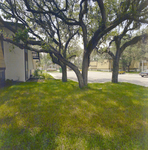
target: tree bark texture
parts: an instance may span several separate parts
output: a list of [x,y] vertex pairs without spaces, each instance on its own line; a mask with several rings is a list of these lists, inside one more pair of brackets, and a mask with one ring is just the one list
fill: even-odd
[[79,87],[82,88],[85,86],[84,81],[82,75],[78,69],[73,69],[73,70],[75,73],[77,77],[79,83]]
[[89,61],[90,56],[89,58],[90,55],[88,53],[84,53],[82,67],[82,75],[84,83],[84,86],[87,86],[88,80],[88,71],[89,63],[90,59]]
[[112,79],[113,84],[114,83],[118,83],[118,76],[119,64],[120,56],[121,52],[120,54],[120,49],[121,39],[117,36],[118,37],[114,37],[116,46],[116,53],[114,57],[113,58],[113,66]]
[[62,82],[67,82],[67,69],[66,65],[63,64],[61,68],[62,68]]
[[[69,62],[66,62],[65,64],[72,69],[74,71],[77,77],[79,85],[80,88],[83,88],[85,85],[84,84],[83,78],[81,73],[79,70],[76,66]],[[63,67],[62,67],[62,80],[63,82],[66,82],[66,81],[63,81],[64,80],[66,79],[67,80],[67,69],[64,68],[64,70],[65,72],[63,72]],[[65,76],[64,76],[65,73]]]
[[118,77],[119,63],[119,58],[116,58],[116,56],[113,60],[113,66],[112,79],[113,84],[114,83],[118,83]]
[[[60,59],[61,62],[72,69],[75,73],[77,77],[79,83],[79,87],[82,88],[85,86],[84,83],[82,75],[78,68],[79,67],[77,67],[73,64],[64,58],[58,53],[55,53],[56,57]],[[67,72],[66,73],[67,75]]]

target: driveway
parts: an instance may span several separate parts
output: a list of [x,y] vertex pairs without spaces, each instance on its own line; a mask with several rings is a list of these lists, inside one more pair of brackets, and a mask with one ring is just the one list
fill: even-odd
[[[119,82],[126,82],[139,85],[143,86],[148,87],[148,77],[142,77],[138,74],[130,74],[127,73],[123,74],[119,74],[118,79]],[[89,71],[88,74],[88,82],[91,83],[98,83],[111,82],[112,73],[110,72],[101,72],[93,71]],[[68,78],[68,79],[75,80],[73,81],[78,81],[76,76],[74,72],[73,71],[69,71],[67,72]],[[48,73],[50,74],[56,79],[61,79],[62,75],[62,73]]]

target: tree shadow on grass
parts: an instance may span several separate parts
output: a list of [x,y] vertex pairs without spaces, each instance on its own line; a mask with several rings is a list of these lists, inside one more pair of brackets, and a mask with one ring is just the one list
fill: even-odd
[[12,86],[5,94],[5,90],[1,96],[2,100],[0,103],[0,111],[1,115],[0,122],[1,129],[0,134],[0,149],[41,149],[61,149],[65,150],[70,149],[98,149],[102,150],[111,149],[118,149],[122,150],[133,149],[140,149],[147,150],[148,131],[146,130],[147,124],[146,118],[148,113],[148,105],[145,105],[147,95],[142,99],[145,92],[144,88],[138,88],[140,91],[136,90],[137,86],[133,85],[127,87],[127,83],[118,84],[118,85],[109,83],[107,84],[94,84],[82,90],[78,89],[75,82],[63,83],[63,84],[58,80],[42,83],[24,83],[16,86]]
[[[97,129],[99,133],[103,134],[108,136],[101,136],[107,147],[101,148],[99,149],[109,149],[108,145],[109,145],[113,148],[110,149],[142,149],[146,150],[148,147],[148,145],[146,141],[148,140],[148,130],[147,132],[148,124],[147,120],[148,114],[148,96],[146,88],[140,87],[142,88],[138,88],[138,86],[130,84],[130,87],[128,83],[128,89],[126,83],[118,84],[113,84],[113,85],[109,83],[108,87],[103,87],[103,83],[102,85],[102,89],[100,91],[100,87],[95,87],[93,83],[93,89],[91,86],[89,87],[93,92],[93,98],[94,99],[90,100],[91,94],[89,94],[85,95],[80,98],[82,100],[81,105],[88,105],[84,107],[87,108],[94,108],[95,112],[91,114],[91,118],[89,113],[84,115],[87,117],[90,117],[89,122],[93,123],[95,131]],[[110,145],[109,143],[113,143],[113,144]],[[104,133],[102,133],[103,131],[104,129]],[[108,141],[108,143],[106,142],[104,141]],[[116,141],[114,143],[112,141]]]
[[[126,82],[118,85],[110,85],[110,83],[104,87],[102,83],[102,88],[100,91],[101,85],[96,87],[85,89],[83,93],[79,93],[79,97],[74,94],[70,96],[74,99],[73,103],[69,106],[60,107],[62,112],[66,112],[68,108],[70,109],[69,113],[65,117],[68,122],[63,125],[69,134],[63,139],[70,139],[74,142],[73,137],[81,141],[87,145],[85,149],[102,149],[100,150],[109,149],[142,149],[146,150],[148,147],[147,141],[148,139],[147,123],[148,109],[148,105],[144,105],[145,103],[142,94],[146,92],[144,87],[138,88],[141,91],[137,91],[137,89],[138,86],[132,85],[130,87],[128,83],[128,89]],[[72,148],[72,142],[68,143],[70,148]],[[74,134],[76,136],[70,136]],[[73,143],[74,146],[77,143]]]
[[[60,103],[67,93],[64,86],[59,84],[62,82],[58,81],[53,81],[54,85],[51,80],[49,84],[48,82],[42,83],[31,82],[29,83],[20,83],[22,84],[12,86],[2,90],[2,94],[0,96],[1,100],[0,102],[1,114],[3,114],[0,119],[0,125],[2,128],[0,135],[0,149],[53,149],[57,146],[55,138],[60,131],[59,129],[59,125],[61,126],[63,120],[61,121],[60,113],[59,108],[60,110]],[[66,88],[72,88],[73,86],[67,84]],[[58,87],[61,86],[61,89]]]
[[[50,149],[52,150],[56,148],[55,138],[59,131],[58,128],[58,124],[57,116],[52,112],[56,112],[57,108],[54,104],[48,104],[46,108],[44,103],[44,105],[37,99],[32,102],[29,101],[32,100],[28,98],[22,99],[21,97],[18,101],[16,99],[14,104],[12,102],[8,100],[6,105],[5,103],[5,108],[1,107],[2,108],[1,110],[3,114],[2,118],[0,120],[1,129],[0,140],[0,149],[6,149],[10,150],[15,149],[15,150],[20,149],[18,150],[35,149],[33,150],[40,149]],[[22,100],[19,103],[19,100],[23,99]],[[52,110],[49,109],[52,108]]]

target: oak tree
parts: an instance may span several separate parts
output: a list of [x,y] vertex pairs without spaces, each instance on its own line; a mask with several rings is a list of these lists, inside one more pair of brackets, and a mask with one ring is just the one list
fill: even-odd
[[[148,22],[147,17],[148,12],[147,10],[148,0],[123,0],[122,2],[119,0],[115,0],[111,1],[107,0],[73,0],[75,1],[67,0],[5,0],[1,0],[0,4],[0,8],[3,12],[3,17],[8,20],[12,20],[16,25],[17,27],[17,23],[21,23],[25,27],[24,30],[19,32],[17,28],[12,28],[11,26],[4,21],[0,20],[4,25],[14,33],[14,39],[9,39],[3,38],[3,40],[10,42],[16,45],[21,48],[25,48],[31,50],[39,52],[46,52],[50,54],[54,61],[62,65],[65,65],[69,67],[76,73],[79,83],[80,88],[87,85],[87,81],[88,69],[90,60],[90,56],[92,52],[103,37],[119,25],[126,21],[134,21],[138,22],[147,23]],[[82,73],[79,71],[78,67],[73,64],[69,60],[65,55],[65,51],[71,39],[78,31],[82,37],[84,50],[83,50]],[[61,36],[65,33],[65,29],[69,29],[71,34],[67,37],[66,43]],[[31,45],[36,45],[40,48],[34,49]],[[32,41],[28,36],[36,38]]]

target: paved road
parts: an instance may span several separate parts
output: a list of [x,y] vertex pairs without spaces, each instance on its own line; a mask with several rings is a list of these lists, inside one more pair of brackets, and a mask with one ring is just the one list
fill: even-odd
[[[143,86],[148,87],[148,77],[143,77],[143,78],[138,74],[130,74],[126,73],[124,74],[119,74],[118,79],[119,82],[126,82],[135,84]],[[89,71],[88,74],[88,82],[91,83],[96,83],[94,82],[99,83],[110,82],[111,80],[112,73],[110,72],[101,72]],[[77,81],[77,79],[75,73],[73,71],[69,71],[67,72],[68,76],[68,80],[69,79],[76,81]],[[61,73],[50,73],[53,77],[57,79],[61,79],[62,75]]]

